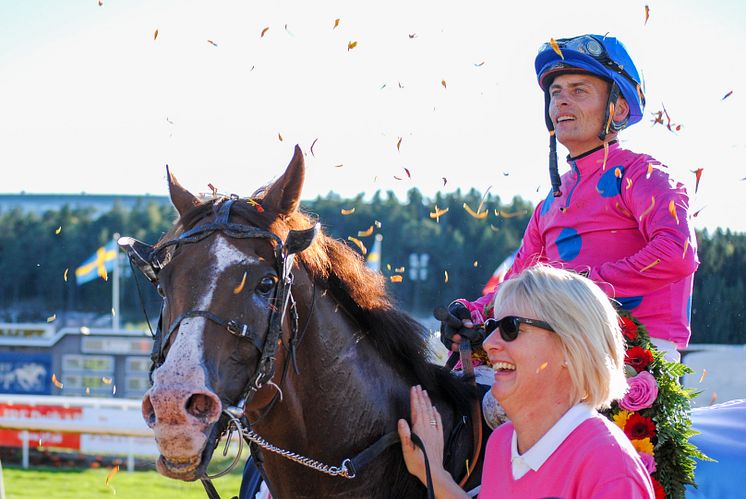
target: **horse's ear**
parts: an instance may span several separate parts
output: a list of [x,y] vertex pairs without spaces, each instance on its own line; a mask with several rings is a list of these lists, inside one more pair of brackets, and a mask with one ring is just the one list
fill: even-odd
[[299,146],[296,144],[293,157],[282,176],[275,181],[268,189],[262,203],[264,207],[283,215],[289,215],[297,211],[300,203],[300,198],[304,180],[305,169],[304,164],[303,154]]
[[166,170],[168,181],[170,198],[174,206],[177,210],[180,216],[190,209],[200,204],[199,200],[192,194],[181,186],[174,175],[170,171],[167,164]]

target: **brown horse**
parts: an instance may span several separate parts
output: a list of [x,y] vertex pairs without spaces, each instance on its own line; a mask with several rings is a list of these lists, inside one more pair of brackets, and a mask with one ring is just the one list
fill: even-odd
[[[366,268],[360,255],[341,242],[315,231],[312,218],[298,210],[304,175],[303,155],[298,147],[283,176],[251,198],[221,197],[201,201],[182,187],[169,172],[170,197],[180,216],[174,228],[153,248],[125,237],[119,242],[165,298],[154,353],[153,385],[144,396],[142,407],[144,419],[153,430],[161,454],[156,469],[167,477],[190,481],[203,478],[218,439],[230,422],[240,419],[269,444],[326,463],[339,464],[365,450],[385,434],[395,431],[398,418],[409,418],[409,387],[418,383],[428,391],[442,415],[448,451],[445,464],[456,479],[466,475],[466,463],[472,456],[472,432],[469,405],[477,396],[470,384],[428,361],[427,331],[411,317],[395,308],[386,293],[384,276]],[[362,468],[333,475],[303,465],[275,452],[263,451],[264,473],[273,497],[425,497],[425,488],[406,471],[398,443],[387,448]]]

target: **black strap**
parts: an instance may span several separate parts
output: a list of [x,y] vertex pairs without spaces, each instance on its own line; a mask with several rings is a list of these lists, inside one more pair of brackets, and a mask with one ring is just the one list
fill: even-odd
[[219,494],[212,483],[210,479],[205,477],[200,479],[209,499],[221,499]]
[[419,436],[414,433],[411,433],[410,437],[413,442],[422,450],[424,458],[426,473],[427,490],[428,494],[428,499],[433,499],[435,498],[433,485],[429,461],[424,445],[422,441]]

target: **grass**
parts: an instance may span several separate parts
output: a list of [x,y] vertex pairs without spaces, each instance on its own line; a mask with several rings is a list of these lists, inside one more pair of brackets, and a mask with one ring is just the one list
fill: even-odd
[[[107,486],[105,482],[110,469],[65,469],[37,468],[25,470],[19,467],[3,467],[3,480],[7,499],[27,498],[82,499],[99,499],[109,497],[116,499],[203,499],[207,497],[201,482],[185,482],[168,479],[153,471],[141,471],[129,472],[122,470],[114,475]],[[237,470],[212,482],[222,498],[231,498],[238,495],[241,481],[241,466],[237,466]]]

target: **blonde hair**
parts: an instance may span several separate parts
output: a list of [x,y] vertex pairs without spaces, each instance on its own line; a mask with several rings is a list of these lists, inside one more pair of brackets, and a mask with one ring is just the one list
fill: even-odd
[[543,320],[553,327],[561,342],[573,388],[570,397],[573,404],[581,401],[598,409],[608,408],[612,401],[621,398],[628,389],[624,372],[624,343],[616,312],[604,292],[590,280],[575,273],[542,265],[537,265],[524,270],[516,277],[502,283],[495,298],[494,318],[503,318],[504,310],[519,311],[529,318]]

